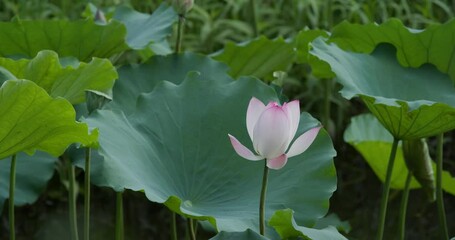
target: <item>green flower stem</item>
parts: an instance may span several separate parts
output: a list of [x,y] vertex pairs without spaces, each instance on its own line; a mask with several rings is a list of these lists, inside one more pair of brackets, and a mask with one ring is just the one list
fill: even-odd
[[9,197],[9,220],[10,240],[14,240],[15,238],[15,222],[14,201],[14,195],[16,179],[16,154],[14,154],[11,159],[10,172],[10,176]]
[[70,232],[71,236],[71,240],[77,240],[79,239],[78,235],[77,226],[77,217],[76,202],[75,181],[76,183],[75,176],[75,168],[71,163],[69,159],[64,156],[64,160],[66,165],[67,165],[68,171],[68,179],[69,185],[68,196],[69,212]]
[[410,170],[407,175],[405,186],[403,193],[401,202],[400,207],[399,223],[398,228],[399,226],[399,232],[400,240],[404,240],[405,238],[405,229],[406,215],[408,200],[410,189],[410,185],[413,173]]
[[333,19],[332,0],[326,0],[325,10],[324,14],[325,13],[324,19],[326,20],[326,24],[325,28],[327,29],[331,29],[333,24]]
[[177,35],[176,42],[175,53],[177,53],[177,54],[181,52],[183,38],[184,24],[185,20],[185,16],[183,15],[179,15],[178,22]]
[[187,225],[189,233],[190,239],[191,240],[196,240],[196,235],[194,230],[194,226],[193,219],[189,218],[187,218]]
[[175,212],[171,212],[172,216],[171,223],[171,240],[178,240],[177,229],[177,225],[176,214]]
[[251,23],[253,30],[254,37],[260,36],[259,35],[257,21],[256,5],[256,1],[254,0],[250,0],[249,3],[250,3],[251,19]]
[[84,199],[84,240],[89,240],[90,236],[90,184],[90,164],[91,154],[91,150],[88,146],[88,148],[86,148],[85,165],[85,173],[84,192],[85,190]]
[[123,207],[123,193],[121,192],[117,192],[116,195],[116,219],[115,236],[115,240],[124,240],[124,226]]
[[324,89],[324,104],[323,123],[324,126],[327,130],[329,128],[329,124],[331,116],[330,117],[331,109],[331,96],[332,88],[331,90],[332,84],[332,79],[323,79]]
[[265,203],[266,193],[268,178],[268,172],[269,170],[267,166],[267,162],[265,159],[263,176],[261,194],[260,198],[259,217],[260,230],[260,234],[264,236],[265,234]]
[[443,135],[442,133],[437,136],[437,145],[436,178],[436,197],[438,212],[440,228],[440,235],[441,235],[440,239],[448,240],[449,239],[447,226],[445,212],[443,199],[442,184],[442,179],[443,151]]
[[389,194],[391,179],[394,163],[397,149],[398,145],[399,139],[394,138],[393,144],[388,163],[386,177],[385,182],[383,188],[382,199],[381,197],[380,214],[379,223],[377,235],[377,240],[381,240],[383,239],[383,235],[385,222],[387,207],[388,198]]

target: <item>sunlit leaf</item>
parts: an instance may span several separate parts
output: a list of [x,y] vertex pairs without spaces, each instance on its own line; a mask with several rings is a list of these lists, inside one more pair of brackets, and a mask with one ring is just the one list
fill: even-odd
[[[384,183],[389,155],[392,148],[393,139],[392,135],[385,130],[377,119],[372,114],[363,114],[355,117],[351,119],[351,123],[347,128],[344,134],[344,140],[355,148],[360,153],[370,166],[381,181]],[[391,179],[391,187],[397,189],[404,189],[406,178],[408,170],[407,169],[404,161],[401,143],[399,148],[398,148]],[[444,190],[449,193],[455,195],[455,179],[448,171],[443,171],[442,176],[442,185]],[[417,181],[412,177],[411,184],[411,189],[420,187]],[[436,167],[434,162],[432,163],[433,171],[435,172]]]
[[62,98],[58,98],[54,99],[47,94],[45,90],[28,80],[10,80],[5,82],[0,89],[0,131],[0,160],[22,151],[32,154],[36,150],[40,150],[48,153],[54,156],[59,156],[71,143],[81,143],[87,145],[93,144],[96,140],[96,134],[89,135],[88,128],[85,123],[79,123],[75,121],[75,113],[71,104],[66,100]]
[[335,240],[339,239],[342,240],[346,240],[346,238],[338,232],[336,228],[332,226],[328,226],[322,229],[308,228],[309,227],[300,226],[296,223],[293,216],[294,212],[290,209],[286,209],[284,210],[280,210],[275,213],[270,220],[269,224],[277,231],[282,239],[289,239],[301,237],[301,238],[311,240],[324,240],[328,239]]
[[88,63],[79,62],[77,67],[69,66],[62,66],[56,53],[52,51],[45,50],[38,53],[37,56],[30,60],[26,59],[16,60],[5,58],[0,58],[0,67],[6,70],[16,78],[31,80],[44,89],[53,97],[63,97],[73,104],[77,104],[85,101],[85,91],[89,90],[101,92],[109,96],[111,95],[111,90],[115,80],[118,76],[116,70],[108,60],[104,59],[94,58]]

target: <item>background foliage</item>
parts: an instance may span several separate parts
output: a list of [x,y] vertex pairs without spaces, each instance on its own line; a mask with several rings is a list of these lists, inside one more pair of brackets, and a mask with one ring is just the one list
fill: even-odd
[[[368,239],[375,233],[381,188],[381,183],[370,167],[355,150],[353,147],[343,141],[343,133],[351,117],[368,111],[356,100],[349,102],[343,99],[338,93],[341,87],[333,81],[316,78],[311,72],[309,66],[290,63],[276,66],[276,70],[288,72],[279,77],[265,74],[259,70],[247,73],[272,81],[276,80],[284,89],[284,93],[291,99],[299,99],[303,103],[301,111],[308,111],[321,120],[332,136],[338,155],[335,160],[338,177],[338,188],[331,200],[330,212],[337,214],[341,220],[349,221],[352,229],[346,236],[350,239]],[[299,36],[300,31],[307,28],[331,31],[333,27],[344,20],[354,23],[368,24],[373,22],[382,23],[392,17],[400,19],[406,27],[423,28],[435,23],[443,23],[454,17],[455,1],[445,0],[418,0],[414,1],[394,0],[377,1],[373,0],[258,0],[259,33],[274,41],[278,54],[282,54],[284,59],[289,59],[289,51],[281,47],[279,42],[286,42]],[[238,50],[229,52],[234,43],[248,41],[260,48],[264,38],[254,39],[248,0],[195,0],[196,4],[187,16],[184,44],[184,50],[213,55],[218,60],[227,59]],[[56,169],[59,174],[54,174],[45,192],[34,205],[17,208],[18,218],[28,220],[17,223],[18,234],[36,239],[63,239],[68,230],[66,210],[68,201],[64,185],[66,178],[60,162]],[[157,0],[80,0],[76,1],[62,0],[1,0],[0,5],[0,20],[8,21],[17,16],[21,19],[79,19],[89,3],[102,8],[108,17],[114,17],[113,5],[127,5],[140,12],[153,13],[163,1]],[[125,226],[128,239],[167,239],[168,235],[164,229],[168,228],[169,211],[161,206],[148,202],[143,193],[127,191],[125,195]],[[426,203],[423,191],[411,191],[409,207],[407,233],[408,239],[434,239],[437,235],[437,222],[436,205]],[[93,239],[113,239],[111,230],[114,223],[114,192],[105,188],[94,188],[92,198],[93,233]],[[386,238],[392,236],[396,226],[400,195],[399,189],[391,192]],[[444,166],[446,171],[455,176],[455,153],[453,149],[455,134],[447,133],[445,140],[445,157]],[[148,53],[139,54],[128,52],[120,56],[110,57],[116,65],[128,62],[140,62],[149,57]],[[455,197],[445,194],[447,218],[449,229],[454,228],[455,216]],[[6,238],[7,220],[4,214],[0,222],[0,239]],[[209,238],[212,234],[201,230],[199,235],[202,239]],[[78,170],[77,174],[79,182],[83,182],[83,172]],[[435,139],[429,139],[430,149],[435,149]],[[172,46],[175,41],[175,33],[168,39]],[[79,199],[80,207],[78,215],[82,217],[82,199]],[[179,219],[180,228],[184,229],[184,221]],[[135,71],[129,68],[122,71]],[[225,53],[218,52],[225,48]]]

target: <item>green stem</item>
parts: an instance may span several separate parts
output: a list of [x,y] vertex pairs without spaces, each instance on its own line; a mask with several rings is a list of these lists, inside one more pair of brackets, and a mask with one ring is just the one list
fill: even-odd
[[85,190],[84,199],[84,240],[89,240],[90,236],[90,184],[90,166],[91,152],[91,148],[86,148],[85,165],[85,171],[84,192]]
[[176,214],[175,212],[171,212],[172,216],[171,223],[171,240],[176,240],[178,239],[177,230],[177,225]]
[[10,172],[10,176],[9,197],[9,212],[10,240],[14,240],[15,238],[15,222],[14,201],[14,195],[16,179],[16,154],[14,154],[11,159]]
[[123,193],[121,192],[117,192],[116,195],[116,219],[115,236],[115,240],[123,240],[124,238],[124,226],[123,207]]
[[193,226],[194,224],[192,219],[191,218],[187,218],[187,226],[189,231],[190,239],[192,240],[196,240],[196,236],[194,230],[194,226]]
[[184,24],[185,20],[185,16],[183,15],[179,15],[178,21],[177,36],[176,42],[175,53],[177,53],[177,54],[181,52],[183,37]]
[[412,177],[412,173],[410,170],[407,175],[405,186],[403,193],[401,202],[400,206],[399,225],[398,224],[399,230],[399,235],[401,240],[405,240],[405,229],[406,215],[408,200],[410,188],[410,185]]
[[389,194],[391,179],[394,163],[399,140],[395,138],[394,139],[392,147],[392,148],[388,162],[386,177],[385,182],[383,188],[382,199],[381,197],[380,214],[379,223],[377,235],[377,240],[381,240],[383,239],[383,235],[385,222],[387,207],[388,198]]
[[265,202],[267,185],[268,177],[268,172],[269,170],[267,166],[267,161],[263,161],[265,162],[264,167],[262,185],[261,194],[260,198],[259,217],[260,230],[260,234],[264,236],[265,234]]
[[432,2],[434,1],[430,0],[427,0],[426,2],[427,18],[431,20],[433,20],[433,13]]
[[442,173],[443,167],[442,169],[443,161],[443,135],[442,133],[437,136],[437,145],[436,178],[436,197],[438,212],[440,228],[440,231],[441,239],[449,240],[445,212],[443,199],[442,184]]
[[259,35],[257,21],[256,4],[255,0],[250,0],[249,3],[250,3],[251,19],[251,23],[253,30],[254,37],[260,36]]
[[66,164],[67,164],[68,169],[68,173],[69,191],[68,189],[69,216],[70,228],[71,240],[77,240],[79,239],[78,235],[77,226],[76,198],[75,187],[75,167],[71,164],[70,160],[64,157],[65,163]]
[[326,20],[326,24],[325,28],[327,29],[331,29],[333,24],[333,17],[332,4],[332,0],[326,0],[325,13],[324,19]]
[[329,129],[329,125],[331,116],[331,101],[330,101],[332,89],[331,88],[332,83],[332,79],[325,79],[323,80],[324,86],[324,91],[325,89],[324,96],[324,107],[323,124],[326,129]]

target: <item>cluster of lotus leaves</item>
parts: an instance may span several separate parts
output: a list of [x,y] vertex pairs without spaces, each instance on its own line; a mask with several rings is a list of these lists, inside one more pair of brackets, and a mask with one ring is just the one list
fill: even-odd
[[[246,110],[249,101],[253,95],[265,102],[278,101],[274,89],[255,78],[241,78],[235,81],[227,75],[228,67],[201,55],[187,54],[163,56],[156,56],[144,65],[122,67],[119,71],[120,78],[114,88],[115,100],[83,120],[100,131],[98,156],[92,162],[92,182],[97,185],[110,187],[118,191],[128,190],[143,191],[149,200],[164,204],[173,211],[185,216],[201,220],[208,220],[217,231],[240,232],[249,229],[258,232],[258,209],[263,163],[247,161],[237,155],[229,142],[228,133],[239,136],[239,140],[246,143],[251,142],[246,131]],[[312,227],[318,219],[324,216],[328,209],[328,201],[336,187],[336,178],[333,158],[336,153],[326,131],[321,131],[314,143],[304,154],[291,158],[283,169],[270,172],[267,197],[266,214],[267,219],[287,209],[293,209],[292,220],[301,225]],[[317,120],[303,112],[297,135],[319,124]],[[267,236],[273,239],[279,238],[277,232],[281,234],[270,221]],[[321,230],[311,229],[318,232],[332,234],[343,238],[332,226]],[[302,236],[310,233],[294,230]]]

